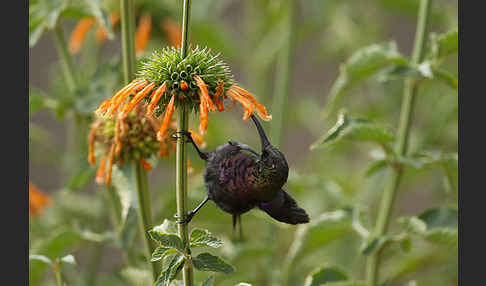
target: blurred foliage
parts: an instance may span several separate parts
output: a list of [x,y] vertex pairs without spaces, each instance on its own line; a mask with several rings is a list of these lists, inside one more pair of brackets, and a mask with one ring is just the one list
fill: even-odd
[[[433,1],[431,31],[426,60],[416,67],[408,62],[419,0],[337,1],[297,1],[295,31],[296,49],[295,64],[291,70],[293,85],[284,122],[282,146],[290,165],[290,173],[286,188],[312,218],[308,225],[292,226],[276,222],[256,209],[242,216],[245,241],[237,240],[231,230],[231,217],[209,202],[195,217],[190,226],[194,235],[201,234],[202,241],[195,242],[192,256],[219,264],[205,252],[214,245],[221,246],[210,251],[235,267],[235,272],[230,274],[195,271],[196,285],[362,285],[365,257],[383,246],[383,273],[388,285],[458,285],[457,257],[458,144],[457,119],[457,1]],[[99,45],[93,31],[89,32],[80,54],[73,57],[78,87],[74,93],[69,91],[57,62],[48,67],[50,81],[39,87],[29,85],[29,139],[30,177],[39,187],[56,185],[51,189],[43,189],[54,198],[42,215],[29,219],[29,285],[53,285],[57,279],[48,265],[69,254],[76,258],[77,267],[63,267],[62,275],[69,285],[150,285],[151,275],[144,257],[143,239],[138,233],[135,198],[130,191],[130,172],[123,168],[114,167],[112,188],[94,185],[95,170],[87,163],[87,133],[93,109],[121,86],[121,54],[119,26],[111,27],[105,17],[118,9],[119,1],[95,1],[40,0],[29,2],[29,32],[32,57],[42,54],[41,37],[51,37],[54,26],[59,25],[68,33],[71,21],[88,16],[96,17],[114,34],[107,44]],[[190,42],[219,51],[239,80],[267,104],[271,102],[276,63],[285,35],[284,25],[292,1],[274,0],[217,1],[213,0],[193,1]],[[176,212],[174,186],[174,156],[157,162],[149,176],[154,223],[159,225]],[[371,240],[367,236],[373,225],[385,177],[393,163],[406,166],[396,204],[389,236]],[[405,158],[394,155],[389,145],[394,142],[404,77],[421,81],[410,139],[409,155]],[[206,139],[209,150],[231,139],[257,146],[258,139],[252,127],[241,120],[239,111],[222,114],[212,113]],[[149,11],[155,25],[145,54],[168,45],[167,33],[158,24],[168,17],[178,24],[181,16],[180,0],[136,0],[137,11]],[[189,205],[195,206],[205,195],[202,173],[204,164],[193,151],[189,155],[194,172],[189,176]],[[160,249],[159,256],[167,269],[177,269],[181,262],[174,252],[165,260]],[[56,180],[47,184],[46,168]],[[170,285],[182,285],[178,274]],[[198,119],[192,115],[190,125],[197,126]],[[263,123],[265,128],[272,128],[272,121]],[[315,141],[319,148],[308,150]],[[49,127],[46,118],[57,123]]]

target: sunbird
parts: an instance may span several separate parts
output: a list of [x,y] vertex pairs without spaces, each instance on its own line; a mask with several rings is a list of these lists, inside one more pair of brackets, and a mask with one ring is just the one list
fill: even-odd
[[198,153],[200,158],[207,162],[203,173],[206,188],[207,196],[196,208],[181,219],[177,223],[188,223],[201,208],[211,199],[219,208],[233,216],[233,226],[234,228],[241,215],[256,207],[262,210],[278,221],[293,225],[309,222],[309,217],[305,210],[299,207],[294,199],[283,189],[288,177],[289,168],[284,154],[270,143],[261,125],[255,116],[250,115],[255,124],[261,140],[261,155],[248,145],[233,141],[217,147],[212,152],[202,152],[195,143],[190,132],[177,132],[186,136]]

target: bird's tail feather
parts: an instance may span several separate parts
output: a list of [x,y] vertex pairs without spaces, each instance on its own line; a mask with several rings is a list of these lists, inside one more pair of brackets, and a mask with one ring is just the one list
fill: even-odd
[[273,218],[279,221],[290,224],[300,224],[309,222],[309,217],[305,210],[299,207],[294,199],[285,191],[281,190],[278,194],[274,200],[267,202],[259,204],[259,208],[263,210]]

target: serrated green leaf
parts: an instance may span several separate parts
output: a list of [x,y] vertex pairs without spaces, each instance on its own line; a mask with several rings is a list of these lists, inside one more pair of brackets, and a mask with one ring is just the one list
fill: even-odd
[[49,265],[52,265],[52,260],[49,258],[43,255],[38,255],[32,254],[30,255],[29,256],[29,260],[34,260],[42,262]]
[[235,271],[234,267],[221,258],[217,256],[212,255],[209,253],[201,253],[193,259],[193,264],[195,268],[201,271],[205,271],[222,272],[228,274],[232,273]]
[[417,216],[399,218],[399,222],[403,224],[410,232],[420,235],[426,240],[432,243],[451,245],[457,245],[458,233],[457,227],[458,225],[458,214],[457,210],[447,207],[440,207],[438,208],[430,209]]
[[159,225],[154,227],[153,230],[164,233],[177,234],[177,228],[176,224],[172,221],[165,219],[164,219],[163,223]]
[[394,134],[386,128],[373,123],[365,119],[349,117],[344,110],[339,113],[337,122],[330,130],[310,146],[311,151],[312,149],[326,147],[340,142],[342,140],[371,141],[379,143],[387,143],[395,140]]
[[440,61],[446,57],[458,51],[458,29],[456,28],[452,30],[442,34],[438,34],[432,33],[430,36],[430,42],[429,44],[430,48],[429,57],[436,61]]
[[157,247],[152,254],[151,261],[153,262],[161,260],[162,258],[168,254],[167,251],[171,249],[169,248],[161,247]]
[[168,266],[160,275],[155,283],[156,286],[169,286],[170,282],[175,278],[178,273],[182,268],[185,260],[183,255],[178,253],[172,259]]
[[363,80],[378,71],[390,65],[406,65],[409,61],[401,55],[398,50],[395,41],[378,44],[374,44],[356,51],[345,63],[340,66],[338,77],[333,84],[330,92],[328,96],[329,100],[325,111],[326,116],[330,114],[339,99],[343,93]]
[[170,248],[174,248],[182,252],[184,251],[184,247],[182,242],[180,238],[176,235],[174,234],[164,233],[153,229],[149,231],[149,232],[153,240],[159,242],[161,246]]
[[309,274],[306,279],[304,286],[313,286],[328,285],[329,282],[343,281],[348,280],[348,276],[341,270],[336,267],[327,267],[323,266],[316,269]]
[[190,237],[190,246],[193,247],[202,247],[207,246],[215,248],[221,247],[222,243],[219,239],[216,238],[211,236],[211,234],[208,230],[196,228],[191,232]]
[[201,284],[201,286],[213,286],[214,282],[214,275],[211,275],[210,277]]

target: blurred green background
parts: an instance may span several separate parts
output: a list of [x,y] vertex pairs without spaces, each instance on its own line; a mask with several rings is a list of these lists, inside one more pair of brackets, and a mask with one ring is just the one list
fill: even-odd
[[[326,118],[323,114],[331,87],[338,75],[340,65],[361,47],[394,40],[400,53],[408,57],[412,51],[419,0],[314,0],[300,1],[256,0],[193,0],[190,38],[192,43],[213,48],[230,65],[238,83],[257,97],[275,118],[273,98],[284,92],[280,87],[289,84],[289,98],[278,113],[282,118],[280,148],[286,156],[290,167],[289,180],[285,188],[311,216],[311,223],[306,226],[292,226],[276,223],[259,210],[253,210],[242,216],[245,242],[234,242],[230,217],[210,201],[194,219],[189,226],[207,228],[225,244],[215,251],[234,265],[237,271],[232,275],[216,274],[215,285],[234,285],[242,281],[256,285],[302,285],[310,272],[323,265],[338,267],[352,280],[363,280],[366,256],[361,253],[362,239],[352,228],[352,212],[359,209],[361,224],[370,231],[373,227],[387,171],[383,169],[369,176],[365,175],[367,169],[382,152],[375,143],[344,141],[329,148],[310,150],[309,146],[336,124],[338,109],[345,108],[350,115],[367,118],[396,131],[403,87],[403,80],[379,81],[376,75],[347,91],[336,106],[336,111]],[[30,218],[29,238],[31,253],[41,253],[53,258],[72,253],[79,264],[64,271],[68,285],[149,285],[151,276],[143,259],[143,241],[139,234],[129,249],[139,258],[128,265],[122,250],[125,245],[113,241],[114,226],[111,222],[106,188],[94,182],[94,170],[89,167],[85,154],[72,149],[72,139],[87,147],[87,138],[77,139],[71,114],[58,106],[55,110],[43,107],[31,114],[29,129],[29,179],[54,199],[40,216]],[[457,285],[457,232],[455,243],[436,243],[412,234],[410,250],[403,250],[400,244],[393,244],[385,249],[381,272],[388,285]],[[441,81],[425,81],[419,89],[410,139],[409,151],[438,150],[444,153],[456,153],[458,144],[457,91]],[[119,63],[121,52],[119,24],[114,30],[115,38],[101,45],[94,40],[95,30],[90,31],[79,55],[74,56],[74,67],[82,83],[103,86],[96,94],[79,103],[66,104],[67,108],[84,108],[86,115],[121,86],[121,67]],[[457,190],[447,185],[444,170],[433,166],[406,169],[392,215],[390,232],[398,233],[403,229],[397,221],[398,217],[418,215],[428,209],[443,206],[457,207]],[[29,85],[62,101],[69,101],[60,71],[52,32],[46,32],[29,51]],[[161,160],[149,174],[154,224],[159,224],[176,213],[175,194],[175,155]],[[210,114],[206,151],[230,140],[240,141],[259,148],[258,137],[253,125],[241,120],[242,110],[238,107],[228,112]],[[430,32],[443,33],[457,27],[458,1],[433,1]],[[150,1],[136,1],[137,10],[149,12],[156,19],[170,18],[179,24],[181,16],[180,0]],[[203,163],[190,148],[189,157],[195,172],[189,176],[190,209],[206,196],[202,180]],[[30,285],[54,285],[54,275],[47,268],[30,262]],[[167,37],[155,20],[146,54],[168,45]],[[457,54],[446,58],[441,67],[457,77]],[[66,18],[61,24],[67,38],[76,23],[76,19]],[[275,138],[275,126],[274,120],[262,123]],[[209,274],[196,271],[198,286]],[[116,9],[117,1],[107,1],[105,9]],[[199,120],[191,114],[191,126],[197,126]],[[289,63],[285,62],[286,48],[291,54]]]

